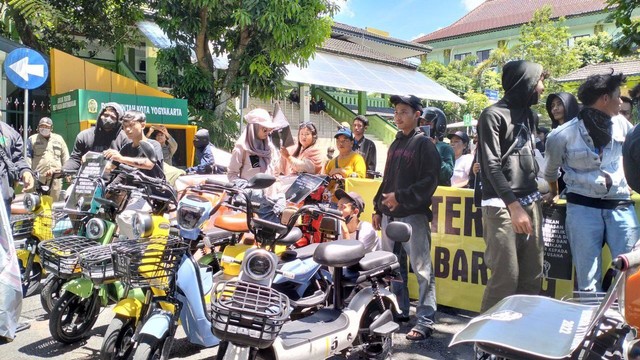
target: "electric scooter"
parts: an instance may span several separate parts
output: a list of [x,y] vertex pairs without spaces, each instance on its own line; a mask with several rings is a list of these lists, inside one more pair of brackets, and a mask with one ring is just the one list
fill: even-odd
[[450,346],[468,342],[475,343],[476,359],[637,359],[640,354],[640,339],[635,338],[640,324],[640,310],[637,305],[640,293],[640,250],[636,249],[613,260],[612,266],[618,272],[606,293],[581,293],[578,298],[566,302],[546,297],[529,295],[513,295],[502,300],[491,308],[470,321],[464,329],[453,336]]
[[[128,359],[132,352],[134,344],[132,340],[141,319],[151,301],[151,296],[164,296],[165,292],[161,286],[147,286],[139,289],[139,284],[130,282],[130,265],[119,272],[114,270],[116,274],[124,274],[126,278],[120,279],[125,285],[125,294],[118,302],[113,309],[115,314],[103,337],[103,341],[100,353],[102,359]],[[175,211],[177,203],[177,195],[171,186],[164,181],[147,177],[136,169],[120,165],[120,168],[124,167],[128,177],[134,185],[143,189],[142,195],[151,206],[151,215],[140,211],[132,219],[134,236],[144,243],[152,239],[164,246],[162,239],[168,239],[171,231],[169,222],[163,215]],[[114,243],[113,252],[121,252],[119,243]],[[128,251],[132,251],[131,244],[122,244]],[[107,258],[111,259],[113,253],[109,253]],[[156,246],[152,250],[158,250]]]
[[[139,328],[139,333],[134,335],[133,341],[137,343],[133,356],[134,360],[151,359],[167,359],[170,353],[176,330],[180,322],[190,342],[205,347],[212,347],[218,345],[219,341],[214,335],[211,329],[211,319],[206,306],[209,302],[209,297],[214,284],[213,277],[215,262],[213,267],[201,264],[196,261],[191,252],[187,252],[182,258],[178,268],[175,282],[171,284],[164,297],[153,297],[152,302],[142,320],[142,324]],[[178,204],[177,221],[182,239],[193,249],[197,243],[203,240],[200,227],[217,209],[217,205],[203,197],[192,194],[184,196]],[[272,185],[276,178],[268,176],[257,175],[246,183],[245,189],[263,189]],[[161,303],[172,305],[172,310],[162,309]]]
[[[277,291],[264,285],[264,278],[275,276],[278,261],[272,256],[256,251],[245,256],[240,280],[223,282],[217,287],[212,296],[213,331],[221,341],[217,356],[217,360],[267,359],[271,360],[296,359],[325,359],[338,354],[347,355],[353,352],[363,353],[370,358],[387,359],[391,351],[392,335],[400,326],[393,321],[392,311],[400,312],[395,296],[385,288],[389,278],[394,277],[399,266],[396,256],[391,252],[377,251],[365,254],[364,246],[359,242],[347,239],[319,244],[314,252],[313,258],[319,264],[333,268],[333,284],[330,289],[333,296],[330,306],[321,309],[309,316],[298,320],[287,322],[291,308],[289,298]],[[387,236],[395,241],[404,242],[409,241],[411,229],[407,224],[393,223],[386,226]],[[286,233],[287,227],[267,222],[263,220],[253,220],[263,230]]]

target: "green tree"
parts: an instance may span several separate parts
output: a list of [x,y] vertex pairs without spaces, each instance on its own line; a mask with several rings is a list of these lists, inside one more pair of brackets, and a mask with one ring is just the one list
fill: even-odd
[[608,19],[609,20],[614,22],[616,26],[620,31],[614,40],[614,43],[612,48],[615,53],[619,55],[630,55],[638,52],[635,50],[640,43],[640,19],[632,19],[632,14],[640,5],[640,0],[607,0],[608,7],[612,12]]
[[605,32],[601,32],[588,37],[584,37],[577,39],[572,50],[578,59],[579,65],[581,67],[592,64],[595,64],[605,62],[610,62],[618,60],[619,58],[612,50],[612,42],[613,40],[611,35]]
[[0,5],[0,11],[4,17],[12,22],[15,26],[15,32],[11,33],[4,23],[0,28],[0,32],[3,36],[11,38],[16,34],[23,44],[46,54],[50,48],[56,48],[74,54],[86,48],[89,42],[95,43],[101,47],[113,48],[118,44],[132,44],[138,39],[137,32],[131,30],[132,25],[143,16],[142,7],[148,1],[142,0],[63,0],[1,0]]
[[[234,142],[237,132],[237,120],[225,117],[229,100],[239,95],[243,85],[248,85],[252,96],[268,97],[282,94],[287,64],[306,65],[315,51],[330,35],[332,21],[330,16],[338,9],[331,0],[302,0],[298,1],[262,0],[152,0],[150,5],[157,13],[157,23],[177,46],[159,51],[158,60],[159,70],[166,84],[171,87],[174,95],[189,100],[191,114],[198,124],[213,126],[212,140],[219,146],[228,148]],[[212,60],[217,56],[228,57],[228,69],[219,69]],[[195,63],[191,60],[195,54]]]

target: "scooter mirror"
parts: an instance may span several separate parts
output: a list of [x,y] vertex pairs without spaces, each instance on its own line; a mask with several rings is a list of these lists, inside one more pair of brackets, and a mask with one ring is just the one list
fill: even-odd
[[255,189],[264,189],[269,187],[275,183],[276,179],[274,176],[266,174],[258,173],[248,181],[246,188]]
[[412,231],[411,225],[404,223],[394,221],[388,224],[384,230],[388,238],[395,242],[406,242],[410,239]]

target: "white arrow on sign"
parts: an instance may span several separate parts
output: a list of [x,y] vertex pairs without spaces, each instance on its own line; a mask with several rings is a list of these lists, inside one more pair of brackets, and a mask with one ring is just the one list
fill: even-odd
[[44,77],[44,65],[40,64],[33,65],[28,63],[29,57],[25,57],[8,66],[11,69],[23,79],[26,81],[29,81],[29,75],[34,75],[40,77]]

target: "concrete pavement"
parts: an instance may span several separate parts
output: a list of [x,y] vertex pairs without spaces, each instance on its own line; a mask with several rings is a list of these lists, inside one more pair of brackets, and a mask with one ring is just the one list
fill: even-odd
[[[93,330],[90,337],[79,343],[72,345],[66,345],[58,343],[51,338],[48,326],[48,321],[40,304],[39,294],[26,298],[23,302],[22,321],[30,323],[31,328],[19,333],[13,342],[0,346],[0,358],[21,360],[45,359],[58,360],[99,359],[99,352],[103,339],[103,335],[114,314],[110,307],[103,309]],[[404,336],[410,329],[411,324],[404,324],[394,338],[394,360],[434,359],[442,360],[457,359],[473,359],[473,351],[471,345],[465,345],[448,348],[449,343],[454,333],[459,330],[469,321],[470,317],[458,314],[452,309],[443,309],[437,317],[436,331],[429,340],[418,342],[407,341]],[[217,348],[203,349],[189,343],[186,339],[183,331],[179,328],[172,350],[171,358],[182,359],[212,359],[216,354]],[[305,356],[301,353],[301,360]]]

